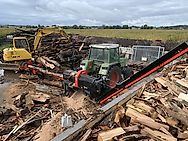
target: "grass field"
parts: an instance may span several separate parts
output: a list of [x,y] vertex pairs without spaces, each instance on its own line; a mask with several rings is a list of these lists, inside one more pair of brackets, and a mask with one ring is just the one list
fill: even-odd
[[69,33],[75,33],[88,36],[93,36],[110,37],[122,38],[133,39],[138,39],[155,40],[172,41],[187,41],[188,39],[188,30],[160,30],[152,29],[154,30],[138,29],[67,29],[65,30]]
[[[134,39],[139,39],[154,40],[173,41],[187,41],[188,39],[188,30],[160,30],[152,29],[154,30],[138,29],[66,29],[65,31],[68,33],[76,33],[81,35],[92,36],[111,37],[121,38]],[[5,35],[12,32],[16,29],[12,28],[0,28],[0,37],[7,36]]]
[[4,37],[5,36],[9,33],[14,32],[16,30],[13,28],[0,28],[0,37]]

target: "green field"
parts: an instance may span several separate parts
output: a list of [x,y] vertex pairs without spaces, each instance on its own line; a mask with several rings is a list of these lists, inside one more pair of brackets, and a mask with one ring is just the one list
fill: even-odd
[[9,33],[14,32],[16,30],[13,28],[0,28],[0,37],[4,37]]
[[172,41],[187,41],[188,39],[188,30],[164,30],[150,29],[152,30],[146,29],[66,29],[66,32],[71,33],[75,33],[88,36],[93,36],[110,37],[122,38],[133,39],[138,39],[155,40]]
[[[188,39],[188,30],[169,30],[147,29],[66,29],[65,31],[68,33],[74,33],[87,36],[92,36],[111,37],[122,38],[133,39],[139,39],[154,40],[173,41],[187,41]],[[16,30],[13,28],[0,28],[0,37],[7,36],[5,35],[12,32]]]

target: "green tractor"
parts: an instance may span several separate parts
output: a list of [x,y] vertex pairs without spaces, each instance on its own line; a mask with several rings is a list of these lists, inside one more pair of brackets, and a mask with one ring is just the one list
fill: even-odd
[[133,75],[133,73],[132,68],[128,67],[127,62],[128,64],[128,59],[122,54],[121,53],[120,48],[118,44],[97,44],[93,45],[90,45],[90,49],[89,54],[87,58],[81,62],[80,67],[81,68],[88,71],[88,74],[96,77],[100,77],[106,79],[108,82],[109,86],[113,88],[114,87],[116,86],[116,83],[121,82],[121,81],[126,79],[132,75]]

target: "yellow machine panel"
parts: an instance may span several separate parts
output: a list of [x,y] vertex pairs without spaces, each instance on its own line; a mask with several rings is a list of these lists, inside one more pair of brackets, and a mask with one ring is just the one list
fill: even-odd
[[8,62],[13,61],[23,60],[27,60],[32,59],[32,55],[25,49],[23,48],[17,49],[19,48],[14,49],[16,48],[7,48],[3,50],[3,57],[4,61]]

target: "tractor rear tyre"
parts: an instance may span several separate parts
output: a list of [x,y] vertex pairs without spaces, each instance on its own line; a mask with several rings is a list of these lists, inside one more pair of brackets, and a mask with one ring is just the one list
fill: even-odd
[[115,66],[111,67],[108,73],[109,85],[112,89],[113,88],[116,86],[116,83],[122,81],[122,79],[121,70],[119,66]]
[[124,80],[125,80],[133,75],[134,73],[132,68],[127,66],[127,67],[124,68],[122,73],[123,73]]

